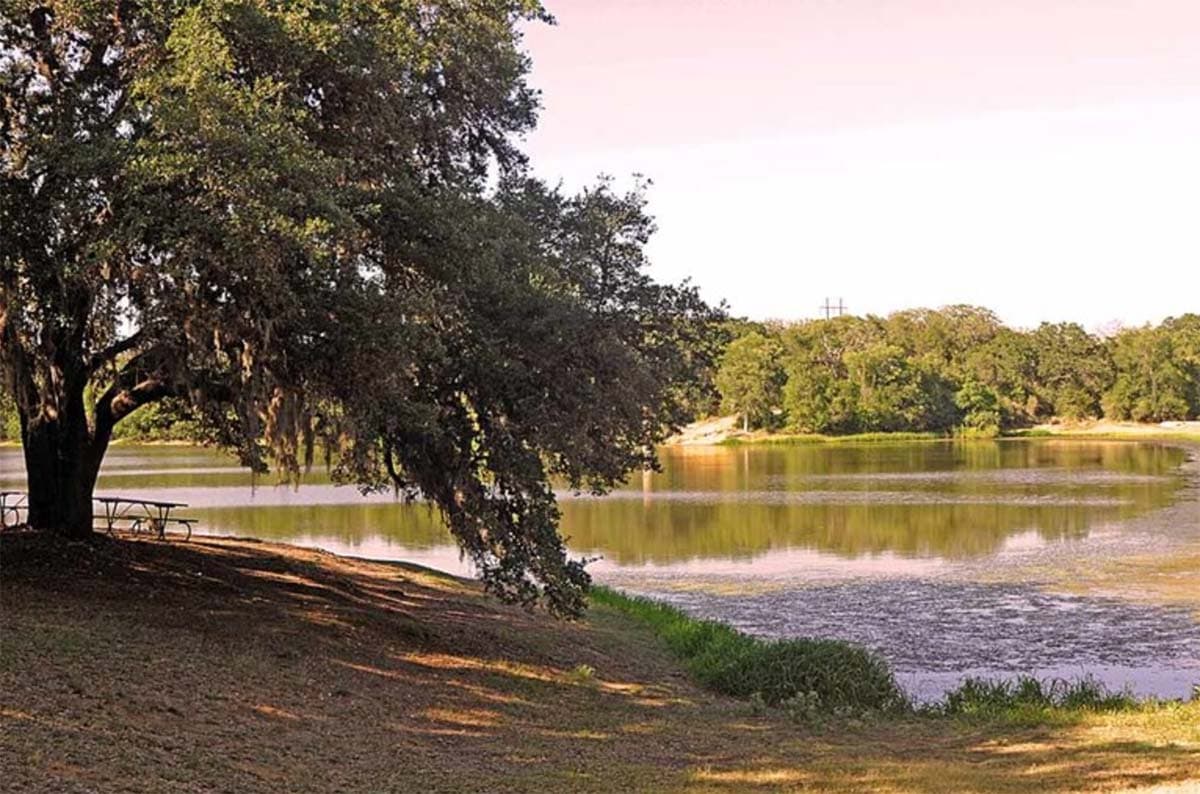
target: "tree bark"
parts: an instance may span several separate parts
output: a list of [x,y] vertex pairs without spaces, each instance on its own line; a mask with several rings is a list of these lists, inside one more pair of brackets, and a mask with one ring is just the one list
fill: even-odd
[[82,539],[90,536],[93,529],[92,497],[102,455],[97,455],[86,426],[86,416],[49,420],[41,418],[28,422],[23,437],[28,489],[28,523],[35,528],[52,531],[72,539]]
[[93,494],[100,467],[117,423],[141,406],[161,399],[172,392],[166,382],[145,372],[148,354],[142,354],[127,363],[95,405],[94,420],[90,421],[85,401],[85,391],[91,369],[61,367],[63,387],[55,399],[46,399],[33,389],[31,381],[27,383],[23,401],[18,401],[28,485],[28,522],[33,528],[51,531],[75,539],[89,538],[93,530]]
[[141,406],[162,399],[173,392],[168,383],[154,374],[162,351],[153,349],[142,352],[127,361],[95,404],[91,419],[85,401],[86,388],[97,367],[136,346],[136,334],[91,359],[88,367],[69,363],[78,357],[64,357],[57,370],[62,389],[50,397],[37,393],[30,378],[26,378],[24,401],[18,400],[28,484],[29,524],[35,528],[52,531],[73,538],[88,538],[93,530],[93,494],[100,467],[117,423]]

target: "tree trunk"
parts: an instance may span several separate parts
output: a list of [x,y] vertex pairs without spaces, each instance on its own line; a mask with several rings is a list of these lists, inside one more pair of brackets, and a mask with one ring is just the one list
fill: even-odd
[[41,418],[28,422],[23,434],[28,490],[28,523],[35,528],[52,531],[74,539],[88,538],[93,530],[92,496],[102,456],[88,433],[86,416],[49,420]]

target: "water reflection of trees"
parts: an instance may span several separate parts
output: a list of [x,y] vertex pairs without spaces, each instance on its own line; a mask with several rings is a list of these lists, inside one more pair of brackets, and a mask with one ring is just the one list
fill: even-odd
[[852,556],[889,552],[911,555],[957,558],[993,553],[1012,535],[1032,530],[1048,541],[1083,536],[1096,521],[1118,517],[1120,511],[1112,507],[971,505],[828,505],[680,504],[648,509],[634,501],[564,505],[564,528],[574,549],[599,551],[619,563],[672,562],[698,558],[754,556],[778,548],[808,548]]
[[392,542],[414,548],[432,548],[450,544],[452,540],[439,515],[427,505],[396,503],[223,507],[195,510],[205,531],[249,536],[267,539],[290,540],[306,537],[333,539],[350,546],[357,546],[376,537],[383,537]]
[[[799,482],[806,476],[886,474],[904,472],[974,471],[1015,468],[1092,469],[1148,474],[1170,473],[1184,461],[1184,452],[1168,446],[1122,442],[1071,441],[1054,439],[989,442],[930,442],[850,445],[830,444],[729,447],[673,447],[662,450],[663,473],[654,478],[655,489],[715,490],[724,488],[751,487],[757,482],[782,478]],[[630,484],[640,486],[641,478],[633,478]]]
[[[1179,480],[1170,475],[1184,459],[1182,451],[1160,446],[1113,443],[1041,441],[1001,443],[945,443],[897,445],[670,449],[665,452],[663,473],[632,479],[623,498],[563,500],[563,530],[576,552],[600,552],[615,563],[669,563],[692,559],[751,557],[782,548],[814,549],[849,556],[885,553],[960,558],[992,554],[1014,535],[1031,531],[1047,542],[1081,537],[1100,523],[1122,519],[1167,503]],[[396,545],[427,549],[452,542],[437,515],[425,506],[377,503],[214,508],[201,512],[209,530],[287,540],[305,536],[331,538],[351,546],[379,536]],[[840,489],[882,492],[877,500],[846,504],[747,499],[700,501],[654,498],[665,491],[743,492]],[[907,493],[946,494],[948,503],[889,503],[885,492]],[[981,473],[975,476],[920,479],[880,476],[919,473]],[[1096,471],[1155,476],[1105,480],[1085,476]],[[1110,500],[1117,503],[1070,504],[1076,498]],[[1001,476],[1000,470],[1032,470],[1017,478]],[[1027,497],[1053,497],[1052,503],[1020,502]],[[830,476],[849,475],[844,482],[830,483]]]
[[[617,563],[669,563],[692,559],[750,557],[781,548],[808,548],[850,556],[890,552],[905,555],[963,558],[996,552],[1011,535],[1033,530],[1046,541],[1083,537],[1096,523],[1120,518],[1130,507],[1028,506],[975,504],[933,505],[785,505],[676,503],[648,506],[638,501],[594,501],[564,503],[563,529],[575,551],[598,551]],[[371,504],[359,506],[347,505],[217,508],[200,511],[206,530],[282,540],[306,537],[330,538],[352,547],[375,537],[413,548],[434,548],[452,542],[437,513],[418,505]]]

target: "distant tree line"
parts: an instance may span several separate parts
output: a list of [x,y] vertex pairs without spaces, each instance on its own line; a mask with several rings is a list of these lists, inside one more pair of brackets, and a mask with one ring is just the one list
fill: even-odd
[[1031,331],[1008,328],[988,309],[959,305],[936,310],[916,309],[880,316],[848,316],[794,323],[738,324],[714,375],[722,410],[742,415],[746,427],[830,434],[901,431],[918,432],[963,432],[984,436],[1053,419],[1076,420],[1094,418],[1156,422],[1200,417],[1200,315],[1189,314],[1154,325],[1123,329],[1109,336],[1099,336],[1074,323],[1044,323]]

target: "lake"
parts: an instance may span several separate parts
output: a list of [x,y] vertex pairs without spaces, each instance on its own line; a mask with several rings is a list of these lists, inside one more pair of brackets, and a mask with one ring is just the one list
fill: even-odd
[[[852,640],[876,649],[890,661],[905,686],[920,699],[935,698],[965,675],[1091,676],[1144,695],[1187,696],[1200,680],[1200,571],[1196,571],[1196,598],[1156,598],[1149,584],[1171,560],[1200,550],[1200,476],[1195,451],[1159,444],[1034,439],[1005,441],[663,448],[661,472],[636,475],[617,492],[601,498],[562,493],[563,530],[574,553],[600,558],[589,567],[597,581],[669,601],[697,615],[718,618],[761,636],[825,636]],[[407,560],[458,574],[471,573],[435,513],[423,505],[398,503],[390,494],[364,496],[314,470],[297,487],[251,476],[226,455],[199,448],[120,446],[109,452],[97,493],[189,502],[203,532],[281,540],[369,558]],[[19,449],[0,449],[0,486],[19,486],[22,475]],[[1135,561],[1148,586],[1126,576],[1105,576],[1123,561]]]

